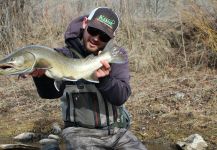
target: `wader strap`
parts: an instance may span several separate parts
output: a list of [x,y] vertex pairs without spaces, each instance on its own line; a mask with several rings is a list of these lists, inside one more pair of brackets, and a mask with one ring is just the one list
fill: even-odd
[[112,134],[110,132],[110,127],[109,114],[108,105],[106,100],[104,100],[106,113],[106,118],[108,129],[108,135]]

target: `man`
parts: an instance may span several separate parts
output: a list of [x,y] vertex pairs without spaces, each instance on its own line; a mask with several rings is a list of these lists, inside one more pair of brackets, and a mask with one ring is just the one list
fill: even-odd
[[[37,70],[32,73],[33,78],[39,94],[43,98],[52,99],[61,97],[62,116],[64,121],[64,129],[62,133],[63,138],[66,144],[66,149],[92,149],[96,150],[101,149],[146,149],[144,145],[129,131],[127,130],[129,126],[129,117],[123,105],[130,95],[131,93],[131,89],[129,83],[130,76],[129,75],[128,60],[126,52],[123,48],[119,49],[125,54],[126,63],[120,64],[110,64],[106,61],[101,62],[103,66],[95,72],[95,76],[99,79],[99,83],[92,83],[84,80],[80,80],[75,82],[63,81],[60,85],[60,91],[57,91],[54,85],[54,80],[45,76],[43,70]],[[66,47],[59,49],[54,49],[61,53],[62,53],[68,57],[77,58],[86,57],[91,54],[98,55],[104,48],[109,41],[114,37],[119,24],[119,18],[111,9],[103,7],[94,9],[88,16],[80,17],[72,21],[69,25],[65,35],[65,39]]]

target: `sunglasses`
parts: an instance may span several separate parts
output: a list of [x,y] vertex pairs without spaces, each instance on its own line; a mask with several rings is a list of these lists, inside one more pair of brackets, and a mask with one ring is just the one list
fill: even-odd
[[91,36],[95,36],[99,35],[99,39],[103,42],[107,42],[111,39],[107,34],[100,30],[92,27],[88,27],[87,30],[87,31]]

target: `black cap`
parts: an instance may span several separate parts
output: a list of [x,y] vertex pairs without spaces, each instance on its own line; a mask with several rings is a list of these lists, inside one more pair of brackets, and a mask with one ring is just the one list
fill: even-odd
[[111,38],[113,38],[115,36],[115,32],[117,29],[119,25],[119,19],[116,13],[112,11],[112,9],[105,7],[100,7],[93,10],[88,17],[88,26],[96,28],[104,32]]

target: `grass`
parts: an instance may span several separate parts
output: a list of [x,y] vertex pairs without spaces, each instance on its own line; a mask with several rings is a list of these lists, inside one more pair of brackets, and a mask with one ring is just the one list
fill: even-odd
[[[91,10],[97,6],[108,6],[113,8],[121,17],[121,24],[115,40],[125,47],[128,51],[130,63],[132,94],[126,105],[132,114],[133,118],[132,130],[142,141],[152,141],[160,139],[164,142],[166,141],[173,142],[179,139],[187,136],[191,133],[199,132],[208,141],[209,145],[216,146],[216,136],[211,133],[216,133],[216,114],[217,102],[216,87],[217,83],[215,70],[217,54],[216,53],[216,13],[212,13],[195,3],[189,3],[188,7],[182,7],[175,1],[168,6],[176,7],[179,15],[177,18],[159,19],[167,7],[153,1],[133,1],[125,0],[109,1],[105,0],[99,1],[91,1],[63,0],[60,2],[52,0],[32,1],[13,0],[0,3],[0,10],[1,14],[0,25],[1,32],[0,39],[0,56],[3,57],[11,52],[15,49],[30,44],[38,44],[53,47],[60,47],[64,46],[64,42],[63,35],[71,19],[79,15],[86,14]],[[26,131],[45,132],[50,132],[50,125],[53,121],[61,123],[60,109],[58,100],[44,100],[39,98],[33,83],[30,78],[18,81],[16,77],[0,77],[0,94],[1,98],[0,109],[0,126],[1,132],[0,136],[13,136]],[[212,8],[217,8],[217,4],[214,0]],[[178,95],[184,93],[184,97]]]
[[[209,8],[204,8],[199,5],[193,4],[192,4],[187,8],[185,8],[182,12],[182,18],[184,22],[185,31],[187,31],[184,36],[185,36],[186,40],[184,40],[188,43],[186,45],[188,49],[188,58],[189,58],[191,62],[196,61],[196,64],[204,64],[208,66],[216,67],[217,41],[217,32],[216,19],[216,15],[215,17],[216,12],[211,12],[207,9]],[[190,51],[190,48],[194,49]]]
[[[209,143],[209,149],[214,149],[217,138],[212,134],[216,132],[216,122],[217,112],[214,110],[217,108],[216,81],[216,71],[209,70],[197,71],[192,70],[181,72],[178,70],[172,70],[172,72],[168,71],[167,74],[163,73],[153,74],[145,76],[141,73],[136,73],[136,77],[132,78],[131,82],[133,89],[131,97],[127,103],[127,107],[130,111],[133,117],[133,123],[131,129],[141,139],[145,142],[152,141],[162,141],[165,143],[169,141],[175,143],[177,140],[195,133],[199,134]],[[183,93],[183,97],[178,97],[176,93]]]

